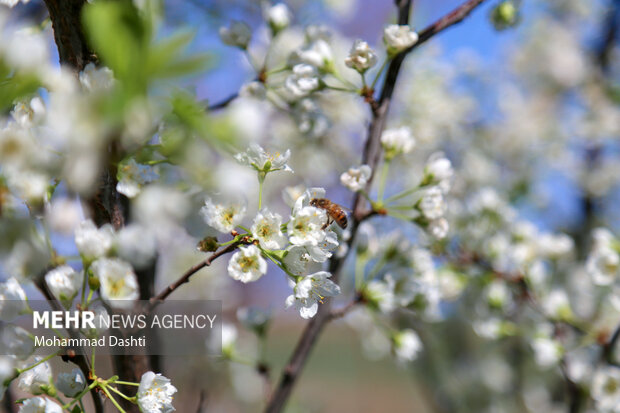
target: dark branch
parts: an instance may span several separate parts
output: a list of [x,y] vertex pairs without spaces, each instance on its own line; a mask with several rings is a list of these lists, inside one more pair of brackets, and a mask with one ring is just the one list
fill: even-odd
[[241,243],[235,242],[218,251],[215,252],[206,259],[188,269],[185,273],[174,282],[161,291],[158,295],[150,299],[152,307],[156,306],[158,303],[163,301],[171,294],[182,285],[188,282],[192,276],[201,269],[211,265],[212,262],[219,257],[233,251]]

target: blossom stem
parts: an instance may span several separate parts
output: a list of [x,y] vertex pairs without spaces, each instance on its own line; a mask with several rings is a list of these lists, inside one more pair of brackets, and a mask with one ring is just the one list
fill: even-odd
[[264,176],[259,173],[258,179],[259,183],[259,191],[258,208],[259,212],[262,208],[262,202],[263,186],[265,178]]
[[74,404],[77,402],[81,402],[81,399],[89,392],[99,384],[95,379],[88,387],[81,391],[78,395],[74,397],[74,399],[70,401],[66,404],[61,407],[64,409],[68,409]]
[[61,352],[57,350],[57,352],[45,357],[33,364],[24,368],[20,369],[16,369],[18,373],[19,374],[32,369],[42,364],[56,356]]
[[108,386],[102,385],[100,387],[108,397],[115,407],[122,413],[126,413],[126,411],[120,406],[116,400],[109,391],[107,387]]
[[387,66],[388,62],[392,59],[390,58],[386,58],[383,62],[379,70],[376,74],[374,79],[371,84],[371,89],[374,89],[375,86],[382,73]]
[[85,264],[83,270],[84,274],[82,283],[81,300],[81,301],[82,306],[85,302],[86,294],[86,290],[88,282],[88,274],[89,264]]
[[107,388],[120,396],[126,400],[127,400],[135,404],[136,402],[136,401],[135,397],[130,397],[124,394],[114,387],[112,386],[107,386]]
[[394,202],[401,199],[413,194],[419,190],[420,190],[420,187],[416,187],[401,192],[390,197],[385,200],[385,203],[389,203]]
[[363,254],[356,254],[355,269],[355,291],[361,291],[361,286],[364,281],[364,270],[366,265],[366,261],[363,256]]
[[389,168],[391,161],[386,159],[383,165],[381,172],[380,181],[379,183],[377,203],[381,203],[383,202],[383,198],[388,176]]
[[121,385],[125,385],[138,387],[139,385],[139,383],[130,382],[117,380],[112,380],[114,381],[109,381],[112,383]]

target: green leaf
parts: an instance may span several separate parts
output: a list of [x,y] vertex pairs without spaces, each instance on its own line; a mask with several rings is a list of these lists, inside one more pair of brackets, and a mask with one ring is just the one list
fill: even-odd
[[12,73],[10,69],[0,61],[0,111],[3,111],[12,106],[15,101],[23,97],[35,93],[40,86],[40,82],[38,78],[32,74],[16,72],[17,73]]
[[95,2],[84,7],[83,16],[83,23],[92,46],[105,65],[113,70],[116,78],[128,85],[132,84],[143,89],[146,84],[145,71],[145,62],[150,41],[150,35],[147,24],[140,16],[138,12],[130,2]]
[[177,121],[196,134],[213,144],[220,146],[228,146],[234,142],[233,138],[234,134],[231,127],[224,121],[211,119],[207,114],[206,105],[197,101],[194,96],[184,91],[179,91],[173,95],[171,100],[172,110],[172,114],[176,117]]
[[83,412],[79,406],[80,405],[75,405],[71,412],[72,413],[83,413]]

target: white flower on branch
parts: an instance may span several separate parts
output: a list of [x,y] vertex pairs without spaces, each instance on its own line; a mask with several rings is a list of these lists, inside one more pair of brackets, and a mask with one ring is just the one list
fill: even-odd
[[421,185],[438,185],[445,193],[449,190],[452,177],[454,173],[450,160],[446,158],[442,152],[436,152],[429,157],[424,170],[424,175]]
[[292,246],[287,250],[286,254],[283,259],[283,263],[288,271],[295,275],[302,275],[306,273],[307,268],[310,261],[310,257],[308,251],[305,247],[301,246]]
[[449,222],[444,218],[442,217],[437,219],[431,220],[426,228],[426,230],[433,238],[438,239],[442,239],[446,237],[449,231]]
[[285,303],[287,308],[294,306],[299,312],[302,318],[308,319],[314,317],[318,310],[318,303],[323,301],[326,297],[331,297],[340,294],[340,287],[329,279],[332,274],[322,271],[305,276],[294,285],[294,293],[287,298]]
[[355,192],[363,190],[366,186],[369,179],[372,173],[370,166],[366,165],[362,165],[356,168],[351,166],[348,171],[341,174],[340,178],[340,182],[351,191]]
[[[25,392],[35,395],[45,393],[52,383],[52,371],[48,362],[44,362],[32,368],[25,371],[19,376],[18,385],[19,389]],[[41,357],[36,356],[33,364],[42,361]]]
[[388,55],[393,56],[414,45],[418,40],[418,35],[409,25],[397,25],[393,24],[385,27],[383,35],[383,40],[387,48]]
[[294,172],[287,163],[290,157],[290,150],[286,150],[283,154],[277,152],[274,154],[267,153],[261,146],[253,142],[246,151],[235,155],[236,160],[243,165],[250,166],[258,172],[266,173],[278,171]]
[[620,405],[620,368],[608,365],[599,367],[594,374],[592,381],[591,394],[596,403],[597,411],[606,412],[617,412]]
[[239,21],[232,21],[228,27],[220,27],[219,31],[219,35],[223,43],[227,45],[238,47],[242,49],[246,49],[252,38],[252,33],[250,27],[246,23]]
[[263,12],[264,17],[271,29],[274,36],[279,32],[284,29],[288,27],[291,21],[292,17],[291,11],[289,9],[284,3],[279,3],[272,6],[266,6]]
[[358,39],[354,43],[349,53],[349,56],[344,60],[347,67],[354,69],[360,73],[363,73],[376,64],[377,60],[376,54],[368,44],[367,42]]
[[130,159],[129,161],[122,164],[119,168],[120,179],[116,186],[116,190],[129,198],[134,198],[140,193],[141,189],[144,185],[157,179],[158,175],[152,166],[139,164],[133,159]]
[[238,251],[233,255],[228,264],[228,274],[234,279],[246,283],[256,281],[266,273],[267,269],[267,262],[262,258],[260,249],[254,245],[248,245],[250,246],[240,247]]
[[91,92],[96,92],[108,90],[114,85],[114,78],[112,70],[106,67],[99,67],[92,63],[88,63],[79,75],[79,79],[82,86],[87,90]]
[[292,52],[289,58],[289,63],[292,67],[298,64],[307,64],[315,67],[325,73],[333,72],[333,57],[330,45],[324,39],[318,39]]
[[98,229],[91,220],[86,220],[79,225],[75,232],[75,243],[80,254],[87,261],[93,260],[108,254],[113,245],[114,235],[114,231],[111,225],[107,224]]
[[255,218],[251,230],[253,237],[258,240],[262,248],[269,250],[276,250],[284,248],[287,240],[281,229],[282,222],[282,218],[279,214],[271,212],[267,210],[260,211]]
[[292,74],[287,77],[284,84],[286,90],[290,93],[292,97],[298,99],[306,96],[318,89],[320,85],[319,75],[317,69],[313,66],[306,64],[296,64],[292,70]]
[[592,249],[586,261],[586,269],[592,279],[593,283],[597,285],[604,286],[611,285],[617,279],[620,272],[620,255],[616,247],[618,244],[613,235],[607,230],[602,228],[598,228],[593,231],[593,244]]
[[45,280],[51,293],[67,308],[70,307],[73,299],[77,294],[82,285],[84,275],[82,272],[78,272],[68,265],[63,265],[48,272],[45,276]]
[[83,374],[80,369],[76,368],[68,373],[59,373],[57,377],[56,384],[56,388],[66,396],[72,398],[78,395],[86,386],[86,380]]
[[416,142],[411,134],[411,130],[407,127],[402,127],[398,128],[386,129],[381,136],[381,142],[385,152],[385,156],[388,161],[395,156],[411,152],[415,146]]
[[139,298],[138,281],[131,265],[121,259],[113,258],[102,258],[95,261],[91,266],[94,276],[98,278],[101,284],[100,289],[100,293],[103,299],[111,306],[117,308],[132,308],[133,302]]
[[168,378],[160,374],[156,374],[150,371],[143,374],[138,388],[137,397],[137,403],[143,413],[168,413],[176,411],[172,404],[173,396],[177,391]]
[[26,295],[16,278],[12,277],[0,284],[0,320],[8,322],[11,321],[21,314],[23,314],[28,308],[26,299]]
[[64,411],[60,405],[48,398],[40,397],[36,397],[34,398],[26,399],[20,407],[19,413],[61,413]]
[[246,207],[240,203],[232,203],[227,205],[214,203],[210,198],[205,201],[205,206],[202,207],[200,211],[206,223],[210,226],[222,233],[229,233],[239,224],[245,215]]
[[439,187],[435,186],[428,189],[422,197],[419,203],[418,208],[424,217],[432,221],[440,218],[444,215],[447,206],[444,197],[443,193]]
[[287,226],[287,233],[292,244],[304,246],[308,245],[312,246],[316,246],[325,239],[326,234],[323,227],[327,221],[327,217],[324,210],[311,206],[304,206],[297,208],[297,204]]
[[394,346],[394,352],[399,362],[409,362],[415,360],[418,354],[422,349],[422,343],[417,333],[409,328],[395,333],[392,339]]
[[10,384],[10,380],[14,377],[15,371],[15,358],[12,356],[0,355],[0,399],[3,399],[8,385]]
[[34,341],[30,333],[21,327],[11,324],[4,324],[0,329],[0,354],[10,354],[22,360],[30,356],[34,351]]

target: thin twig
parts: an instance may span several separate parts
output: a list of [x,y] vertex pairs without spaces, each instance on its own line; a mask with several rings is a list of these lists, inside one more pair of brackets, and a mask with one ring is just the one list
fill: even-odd
[[150,299],[151,308],[155,307],[159,303],[163,301],[172,293],[182,285],[188,282],[192,276],[201,269],[211,265],[212,262],[219,257],[233,251],[241,242],[235,242],[218,251],[215,252],[206,259],[188,269],[185,273],[174,282],[161,291],[159,294]]

